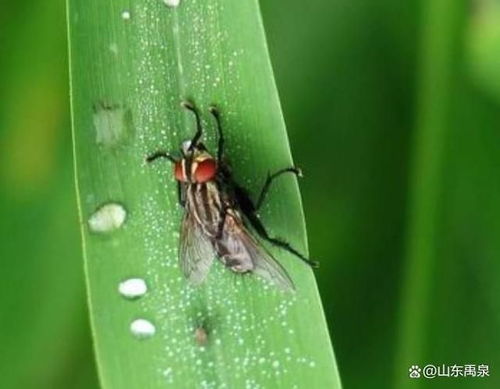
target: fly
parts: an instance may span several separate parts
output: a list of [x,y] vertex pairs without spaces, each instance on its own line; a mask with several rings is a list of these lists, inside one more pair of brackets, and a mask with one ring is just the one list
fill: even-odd
[[201,141],[203,132],[199,110],[190,102],[184,101],[182,106],[193,113],[196,121],[196,132],[190,141],[183,142],[181,149],[181,158],[176,158],[164,151],[159,151],[147,157],[147,163],[164,157],[173,163],[174,176],[177,182],[179,203],[184,209],[180,235],[179,256],[180,266],[186,278],[194,285],[199,285],[204,281],[214,260],[215,254],[224,265],[232,271],[240,274],[253,273],[285,290],[295,290],[294,284],[287,272],[259,242],[249,230],[248,225],[264,240],[289,252],[313,267],[317,267],[318,263],[307,258],[285,241],[270,236],[256,213],[263,204],[270,187],[276,178],[286,173],[290,173],[300,176],[300,170],[294,167],[285,168],[268,175],[257,201],[253,202],[244,188],[236,183],[225,159],[224,150],[225,143],[222,129],[220,112],[214,105],[208,109],[216,121],[218,140],[217,156],[211,155]]

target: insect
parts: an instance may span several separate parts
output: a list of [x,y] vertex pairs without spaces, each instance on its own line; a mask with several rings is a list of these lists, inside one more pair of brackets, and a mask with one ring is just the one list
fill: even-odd
[[273,283],[283,290],[295,290],[294,284],[286,271],[260,243],[250,231],[249,224],[262,239],[291,253],[313,267],[317,267],[317,262],[308,259],[285,241],[270,236],[257,215],[274,180],[285,173],[300,175],[300,170],[294,167],[286,168],[268,175],[256,203],[252,201],[246,190],[235,181],[225,157],[225,140],[223,135],[220,111],[213,105],[208,109],[216,122],[218,140],[217,154],[212,156],[201,141],[203,133],[200,113],[193,103],[184,100],[182,106],[193,113],[196,121],[196,131],[191,140],[183,142],[181,149],[181,157],[177,158],[164,151],[156,152],[146,158],[147,163],[163,157],[173,163],[174,176],[176,180],[179,203],[184,209],[180,235],[179,256],[180,266],[185,276],[192,284],[197,285],[204,281],[216,255],[225,266],[235,273],[253,273]]

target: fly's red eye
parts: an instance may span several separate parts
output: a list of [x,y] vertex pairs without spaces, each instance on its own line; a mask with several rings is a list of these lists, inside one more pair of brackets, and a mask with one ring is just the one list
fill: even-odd
[[198,163],[194,172],[194,177],[196,182],[203,183],[213,179],[216,174],[217,169],[215,159],[209,158]]
[[176,180],[181,181],[186,181],[186,179],[185,175],[182,161],[179,161],[175,163],[174,168],[174,175]]

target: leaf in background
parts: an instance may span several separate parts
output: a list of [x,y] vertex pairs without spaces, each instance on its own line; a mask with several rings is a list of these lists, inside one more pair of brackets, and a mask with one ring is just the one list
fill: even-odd
[[35,1],[26,6],[22,2],[3,7],[2,17],[6,20],[0,26],[2,54],[0,61],[1,88],[0,93],[0,233],[2,239],[0,246],[2,281],[0,288],[0,365],[1,387],[12,389],[45,389],[77,387],[76,382],[81,381],[86,389],[97,387],[97,383],[85,310],[83,269],[80,262],[81,250],[78,238],[77,217],[71,171],[70,134],[66,63],[64,59],[64,1]]
[[407,162],[414,117],[413,111],[417,22],[417,1],[386,0],[357,2],[312,0],[288,0],[285,13],[282,1],[263,1],[262,8],[273,62],[295,160],[303,169],[306,178],[301,184],[312,255],[322,260],[321,270],[316,273],[327,319],[333,326],[333,338],[345,388],[386,388],[393,372],[397,308],[402,258],[407,188]]
[[424,1],[422,14],[425,25],[421,33],[421,60],[417,107],[418,113],[413,145],[413,159],[411,167],[410,194],[408,213],[407,244],[407,261],[402,283],[403,287],[401,303],[401,320],[395,369],[396,379],[395,388],[402,388],[415,384],[408,379],[408,369],[410,365],[417,365],[423,362],[426,335],[432,298],[432,288],[436,266],[439,261],[437,250],[441,238],[438,233],[443,179],[446,175],[443,166],[446,141],[452,130],[449,124],[452,101],[453,80],[456,74],[456,60],[459,47],[458,40],[463,14],[463,4],[451,1]]
[[500,42],[500,3],[496,0],[477,0],[469,21],[469,25],[466,31],[466,58],[471,74],[478,85],[498,100],[500,97],[500,73],[498,69],[500,68],[500,53],[498,49]]
[[[415,143],[408,239],[408,260],[405,279],[406,283],[401,302],[402,325],[399,337],[399,350],[394,368],[396,377],[395,388],[436,387],[432,380],[409,380],[408,369],[410,365],[482,365],[497,366],[499,361],[498,351],[498,273],[497,256],[500,249],[498,243],[500,209],[498,201],[498,131],[500,120],[498,106],[476,89],[467,76],[465,64],[462,60],[464,52],[463,39],[467,18],[467,9],[464,2],[446,1],[426,1],[424,11],[422,42],[422,62],[420,79],[417,132]],[[462,382],[457,378],[440,378],[439,388],[471,388],[498,387],[499,379],[491,372],[489,378],[466,377]]]

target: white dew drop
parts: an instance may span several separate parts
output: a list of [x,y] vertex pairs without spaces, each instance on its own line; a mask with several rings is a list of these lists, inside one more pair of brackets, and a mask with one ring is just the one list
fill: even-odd
[[131,15],[129,11],[128,10],[124,10],[123,12],[122,10],[121,16],[123,20],[129,20],[131,17]]
[[128,299],[133,299],[138,298],[144,295],[148,290],[146,282],[140,278],[131,278],[126,280],[125,280],[120,283],[118,289],[120,294],[124,297]]
[[120,228],[124,223],[126,219],[127,215],[126,211],[123,206],[117,203],[108,203],[100,207],[92,214],[88,220],[88,224],[91,231],[99,233],[106,233],[111,232]]
[[181,0],[163,0],[164,4],[170,7],[175,7],[179,6]]
[[152,337],[156,333],[156,328],[153,323],[145,319],[137,319],[132,322],[130,326],[130,330],[135,337],[139,339],[144,339]]

